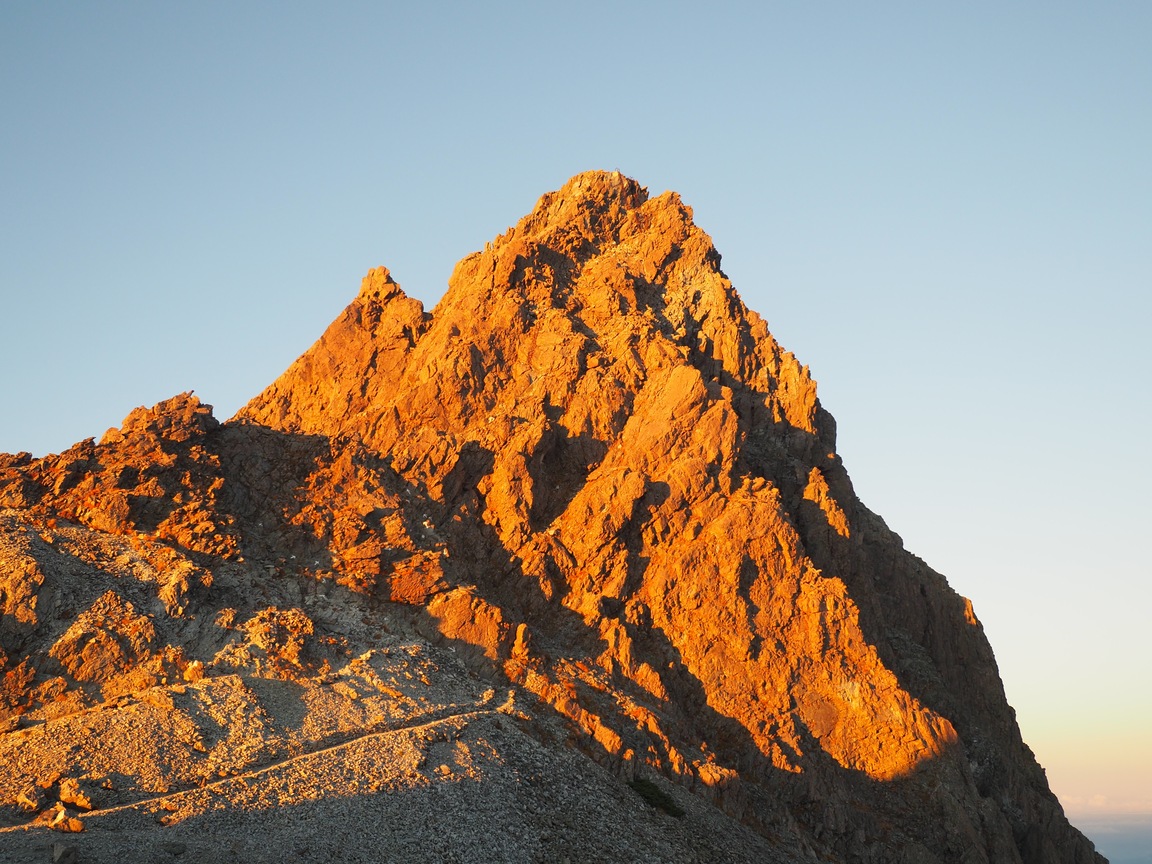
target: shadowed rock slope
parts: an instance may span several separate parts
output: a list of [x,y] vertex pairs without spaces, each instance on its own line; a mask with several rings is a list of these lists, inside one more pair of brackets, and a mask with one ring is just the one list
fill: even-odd
[[[10,824],[0,843],[42,843],[48,826],[82,828],[92,856],[124,836],[145,847],[200,836],[204,854],[228,855],[226,825],[242,824],[255,849],[316,859],[418,860],[421,854],[470,860],[723,860],[884,862],[1101,862],[1067,821],[1018,730],[974,610],[859,502],[835,450],[835,421],[820,407],[809,371],[779,345],[721,272],[719,254],[675,193],[656,197],[618,173],[586,172],[541,199],[530,216],[456,267],[442,302],[429,314],[381,269],[369,272],[357,297],[305,355],[223,426],[189,393],[128,416],[122,428],[47,458],[1,457],[0,536],[4,734],[0,762]],[[325,827],[323,839],[268,828],[299,817]],[[148,729],[127,759],[102,755],[130,730]],[[355,845],[365,819],[391,825],[372,848]]]

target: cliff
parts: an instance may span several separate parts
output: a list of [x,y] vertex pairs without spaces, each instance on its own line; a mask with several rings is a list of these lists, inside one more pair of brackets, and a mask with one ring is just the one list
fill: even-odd
[[[781,347],[724,277],[715,247],[674,193],[655,196],[615,172],[577,175],[482,251],[461,260],[433,313],[406,296],[384,268],[369,272],[357,296],[312,348],[225,425],[189,393],[132,414],[119,429],[44,460],[15,455],[0,460],[4,699],[9,731],[0,747],[13,834],[35,836],[20,820],[110,831],[119,814],[171,806],[165,837],[211,821],[217,809],[251,819],[339,798],[381,815],[413,790],[448,789],[470,811],[469,781],[506,805],[487,817],[524,841],[502,853],[463,833],[460,847],[488,860],[576,859],[1088,863],[1102,860],[1068,823],[1017,727],[974,610],[856,498],[808,369]],[[340,786],[323,754],[433,724],[467,751],[435,766],[428,741],[400,744],[376,789],[360,775]],[[158,703],[170,721],[113,781],[92,743],[94,716],[114,730]],[[316,793],[279,792],[259,807],[222,782],[237,773],[276,790],[272,775],[308,756]],[[70,812],[66,780],[116,786],[101,806]],[[573,809],[551,774],[579,776],[586,793],[567,833],[549,820]],[[524,812],[526,774],[511,770],[538,751],[539,813]],[[259,729],[218,706],[248,701],[268,718]],[[62,756],[46,742],[66,728],[82,743]],[[654,811],[630,792],[628,781],[666,805]],[[405,685],[421,667],[426,691]],[[216,805],[192,794],[213,785]],[[138,828],[144,845],[165,832]],[[404,843],[433,843],[417,830]]]

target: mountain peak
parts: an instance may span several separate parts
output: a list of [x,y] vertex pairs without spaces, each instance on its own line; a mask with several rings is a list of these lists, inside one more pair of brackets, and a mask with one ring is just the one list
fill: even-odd
[[536,236],[557,238],[576,235],[590,239],[607,239],[598,232],[611,232],[627,214],[643,205],[648,199],[648,191],[637,182],[615,171],[588,171],[574,176],[559,189],[542,196],[533,210],[517,226],[516,231]]
[[[683,364],[703,380],[739,389],[750,411],[815,434],[817,422],[816,390],[807,370],[777,344],[758,315],[747,309],[722,271],[711,238],[692,222],[692,211],[671,191],[652,199],[638,183],[616,172],[591,171],[575,176],[555,192],[545,194],[518,224],[457,264],[444,297],[430,314],[404,294],[383,268],[369,272],[356,299],[313,347],[267,390],[246,406],[238,416],[288,430],[323,434],[392,435],[389,418],[415,412],[462,433],[493,413],[527,417],[551,410],[601,439],[619,434],[623,408],[649,380]],[[619,394],[619,402],[591,395],[603,390]]]
[[[191,818],[197,843],[213,825],[246,832],[293,815],[343,837],[336,811],[399,827],[366,857],[389,855],[397,843],[429,857],[508,857],[484,846],[496,817],[537,822],[495,831],[528,844],[512,857],[810,862],[896,860],[1100,864],[1089,843],[1069,826],[1021,736],[973,609],[857,499],[807,368],[782,349],[722,273],[713,243],[674,192],[655,196],[619,173],[585,172],[541,199],[524,220],[457,265],[444,298],[429,313],[381,268],[368,271],[354,299],[305,354],[225,425],[190,393],[130,414],[120,429],[54,457],[0,457],[0,717],[60,724],[0,743],[0,806],[40,808],[46,788],[60,800],[37,819],[106,829],[103,861],[121,859],[125,811],[138,807],[141,833]],[[452,813],[484,814],[453,854],[439,855],[424,826],[447,824],[436,807],[450,795],[474,796]],[[684,832],[644,819],[623,780],[690,819]],[[638,832],[676,849],[588,846]],[[68,821],[79,783],[86,802],[106,810]],[[577,832],[562,828],[593,794],[599,802]],[[115,767],[115,788],[97,783],[96,765]],[[548,777],[584,778],[561,797]],[[268,841],[280,858],[294,848],[278,834]],[[253,809],[250,781],[258,778],[262,805]]]
[[388,268],[384,267],[376,267],[369,270],[362,280],[358,299],[385,302],[396,297],[404,296],[399,284],[395,282]]

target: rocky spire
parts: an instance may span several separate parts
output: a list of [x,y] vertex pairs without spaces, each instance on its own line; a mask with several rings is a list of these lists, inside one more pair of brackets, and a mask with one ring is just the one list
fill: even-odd
[[[712,242],[674,192],[656,196],[616,172],[586,172],[544,197],[518,224],[457,264],[442,302],[429,314],[381,268],[368,272],[356,297],[307,352],[222,428],[189,396],[131,415],[121,429],[52,459],[0,461],[0,500],[34,521],[64,518],[96,531],[182,550],[192,568],[155,584],[168,616],[250,614],[242,648],[205,654],[203,626],[151,630],[136,608],[111,597],[80,617],[65,643],[77,650],[95,628],[120,647],[115,662],[72,665],[123,680],[135,651],[155,682],[168,667],[237,668],[309,681],[305,663],[322,627],[298,609],[259,608],[242,592],[345,591],[363,625],[410,630],[465,659],[474,673],[533,700],[536,722],[558,715],[584,753],[622,777],[662,776],[704,798],[768,839],[790,838],[795,854],[841,861],[1095,862],[1090,844],[1069,826],[1020,735],[974,610],[858,500],[835,448],[835,422],[820,406],[809,370],[781,348],[725,277]],[[61,674],[55,691],[35,677],[72,655],[26,602],[31,583],[1,596],[22,598],[23,630],[4,650],[27,651],[10,702],[32,706],[43,694],[92,683]],[[360,623],[331,619],[339,640],[364,639]]]

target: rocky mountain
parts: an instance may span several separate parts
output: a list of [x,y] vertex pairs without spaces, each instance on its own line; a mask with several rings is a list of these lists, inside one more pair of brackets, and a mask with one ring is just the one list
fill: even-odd
[[1017,726],[974,609],[858,500],[836,450],[835,427],[805,366],[781,347],[724,276],[716,249],[675,193],[655,196],[619,173],[586,172],[544,197],[518,225],[457,265],[444,298],[430,314],[382,269],[370,271],[353,302],[302,357],[226,424],[189,393],[132,413],[121,427],[55,456],[0,456],[0,717],[0,858],[122,860],[125,852],[206,860],[488,861],[1067,862],[1104,861],[1067,821]]

